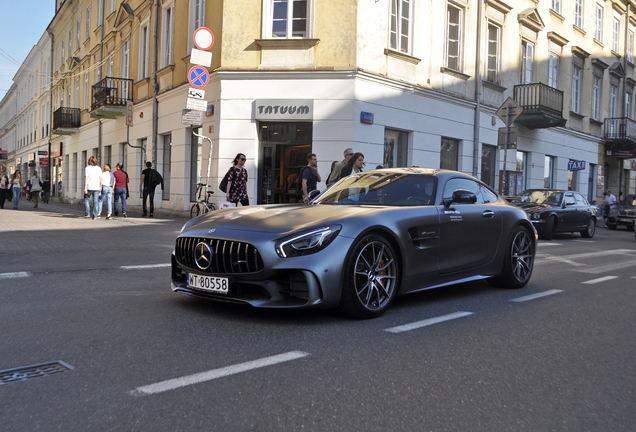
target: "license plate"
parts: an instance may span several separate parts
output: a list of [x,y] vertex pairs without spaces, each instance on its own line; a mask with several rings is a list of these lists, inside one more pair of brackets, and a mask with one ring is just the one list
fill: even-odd
[[229,278],[224,278],[208,276],[204,276],[188,273],[186,275],[187,279],[187,283],[188,287],[204,290],[210,292],[222,294],[228,294],[229,288],[230,283]]
[[624,218],[620,218],[619,221],[622,222],[633,222],[633,219]]

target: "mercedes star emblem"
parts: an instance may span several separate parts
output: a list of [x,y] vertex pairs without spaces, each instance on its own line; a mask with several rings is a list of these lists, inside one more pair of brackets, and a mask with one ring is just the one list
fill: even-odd
[[210,247],[207,243],[203,242],[199,242],[196,246],[194,252],[194,257],[196,265],[201,269],[204,270],[208,269],[210,267],[212,258],[212,251]]

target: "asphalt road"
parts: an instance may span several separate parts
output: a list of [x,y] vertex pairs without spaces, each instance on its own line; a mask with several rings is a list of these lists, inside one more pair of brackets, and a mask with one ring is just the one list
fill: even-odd
[[[175,237],[185,220],[163,218],[89,221],[79,218],[83,211],[61,204],[39,211],[0,211],[0,377],[13,376],[13,382],[0,385],[0,431],[263,431],[286,430],[333,431],[636,431],[636,243],[633,232],[600,229],[591,241],[576,235],[557,235],[553,241],[540,241],[534,275],[523,290],[494,289],[484,282],[463,284],[398,298],[383,317],[368,321],[353,320],[329,311],[259,310],[236,305],[218,304],[170,292],[168,261]],[[3,371],[57,361],[61,362],[61,372],[36,376],[24,370],[8,373]]]

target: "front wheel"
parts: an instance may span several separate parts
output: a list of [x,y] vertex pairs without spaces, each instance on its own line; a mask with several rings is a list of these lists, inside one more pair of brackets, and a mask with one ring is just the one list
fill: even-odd
[[590,218],[587,225],[586,229],[585,229],[580,232],[582,237],[585,238],[591,238],[594,236],[596,228],[596,223],[595,219],[591,218]]
[[371,234],[364,237],[355,244],[345,264],[343,285],[341,297],[340,308],[344,313],[353,317],[366,319],[379,317],[385,312],[395,297],[398,287],[398,264],[393,249],[386,239],[377,235]]
[[190,211],[190,217],[193,218],[199,216],[201,213],[201,207],[200,203],[194,203],[191,208]]
[[530,232],[525,227],[517,227],[513,232],[510,243],[507,247],[501,274],[499,276],[489,279],[490,283],[495,286],[509,288],[520,288],[526,285],[532,274],[535,255],[535,242]]

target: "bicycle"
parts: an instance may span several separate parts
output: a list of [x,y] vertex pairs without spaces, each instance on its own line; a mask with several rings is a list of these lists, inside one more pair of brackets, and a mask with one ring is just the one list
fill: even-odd
[[211,211],[215,211],[216,209],[215,205],[209,200],[214,191],[206,191],[205,200],[203,196],[204,192],[204,186],[206,190],[207,190],[207,187],[212,187],[203,183],[197,183],[197,200],[192,206],[190,210],[190,214],[191,218],[204,214]]

